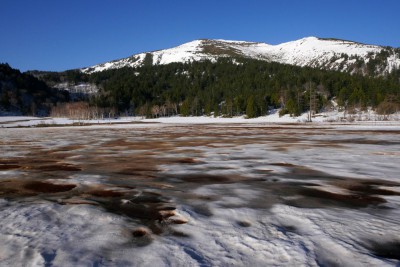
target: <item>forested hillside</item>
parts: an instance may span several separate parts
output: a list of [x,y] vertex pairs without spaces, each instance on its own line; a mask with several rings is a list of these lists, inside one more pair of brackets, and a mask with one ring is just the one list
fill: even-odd
[[50,88],[45,82],[39,80],[31,75],[26,73],[22,73],[18,70],[12,68],[7,64],[0,64],[0,114],[13,115],[39,115],[41,116],[48,115],[52,107],[58,102],[65,102],[69,100],[68,93]]
[[163,65],[147,65],[135,68],[128,67],[87,74],[74,70],[59,73],[53,72],[38,72],[22,73],[5,64],[0,64],[0,111],[4,114],[10,113],[40,115],[47,115],[52,108],[56,116],[70,116],[72,108],[76,114],[76,105],[62,105],[69,101],[68,92],[50,88],[63,81],[73,84],[85,83],[97,86],[101,91],[91,95],[86,104],[79,104],[79,110],[86,110],[85,118],[101,116],[130,115],[139,115],[153,117],[177,115],[190,116],[211,115],[228,117],[246,114],[249,118],[268,114],[272,109],[281,108],[280,114],[298,115],[306,111],[317,112],[333,108],[332,104],[338,104],[338,108],[350,112],[371,107],[383,115],[400,111],[400,70],[395,70],[386,76],[374,77],[283,64],[242,58],[221,58],[216,61],[209,60],[187,63],[174,63]]
[[395,71],[385,77],[376,78],[295,66],[248,59],[227,59],[220,59],[216,62],[207,61],[187,63],[173,63],[165,65],[115,69],[95,73],[82,78],[96,84],[102,89],[100,93],[91,99],[91,105],[99,107],[113,107],[120,113],[153,116],[166,116],[180,113],[184,116],[210,114],[232,116],[245,114],[249,117],[261,116],[267,114],[270,108],[283,108],[282,114],[287,113],[295,115],[311,109],[317,111],[330,108],[332,98],[343,108],[349,109],[381,108],[384,104],[395,109],[399,105],[400,81],[400,70]]

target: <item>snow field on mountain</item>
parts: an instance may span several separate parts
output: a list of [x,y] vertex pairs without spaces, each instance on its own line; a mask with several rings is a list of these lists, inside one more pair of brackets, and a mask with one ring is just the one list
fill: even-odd
[[[153,58],[153,65],[166,64],[176,62],[180,62],[184,63],[188,62],[199,61],[208,59],[213,61],[220,57],[230,57],[229,53],[211,54],[205,51],[204,47],[212,46],[217,47],[223,51],[235,51],[240,55],[244,57],[275,62],[300,66],[306,66],[320,68],[327,64],[331,64],[330,69],[343,71],[356,62],[350,59],[343,67],[343,69],[338,69],[342,60],[343,62],[342,53],[349,57],[356,56],[363,59],[367,62],[369,61],[369,52],[373,55],[378,53],[384,48],[376,45],[367,45],[349,41],[328,39],[322,39],[314,37],[308,37],[302,39],[276,45],[271,45],[264,43],[224,40],[197,40],[189,42],[173,48],[150,52]],[[89,73],[128,66],[133,67],[138,67],[142,65],[147,53],[141,53],[127,58],[105,63],[82,69],[83,72]],[[400,67],[400,59],[398,56],[390,55],[387,60],[387,65],[385,71],[390,72],[394,69]],[[335,62],[331,62],[332,58],[339,57]],[[134,62],[131,61],[135,58]]]

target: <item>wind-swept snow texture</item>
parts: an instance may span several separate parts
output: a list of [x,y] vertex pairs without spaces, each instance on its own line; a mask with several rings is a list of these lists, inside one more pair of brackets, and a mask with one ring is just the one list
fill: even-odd
[[[123,59],[105,63],[82,69],[83,72],[89,73],[124,67],[128,66],[133,67],[138,67],[147,64],[168,64],[174,62],[188,62],[199,61],[208,59],[214,61],[221,57],[239,57],[250,58],[300,66],[305,66],[335,70],[352,72],[352,68],[357,64],[357,60],[361,60],[366,63],[373,59],[381,52],[387,48],[381,46],[361,44],[349,41],[333,39],[324,39],[313,37],[309,37],[277,45],[254,42],[202,39],[183,44],[174,48],[139,54]],[[388,51],[388,56],[383,68],[378,71],[383,74],[391,71],[400,67],[400,54],[393,49]]]
[[118,127],[28,128],[1,129],[0,134],[2,157],[0,161],[0,266],[398,266],[400,258],[400,182],[399,178],[400,154],[400,132],[398,127],[330,126],[238,124],[205,125],[132,124]]

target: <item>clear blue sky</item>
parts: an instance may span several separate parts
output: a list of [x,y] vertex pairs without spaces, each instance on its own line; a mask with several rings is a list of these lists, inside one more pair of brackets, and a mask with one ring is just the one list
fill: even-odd
[[0,62],[7,62],[13,67],[23,71],[35,69],[57,71],[88,66],[129,56],[136,53],[173,47],[192,40],[202,38],[215,38],[264,42],[271,44],[276,44],[309,36],[341,38],[366,43],[400,47],[400,0],[239,0],[203,0],[199,1],[181,0],[114,0],[0,0]]

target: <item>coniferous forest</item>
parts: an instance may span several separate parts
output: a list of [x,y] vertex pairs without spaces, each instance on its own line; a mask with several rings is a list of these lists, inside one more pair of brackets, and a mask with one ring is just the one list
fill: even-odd
[[87,80],[98,85],[102,89],[100,94],[90,99],[90,104],[105,107],[114,107],[121,113],[137,114],[151,116],[165,116],[178,113],[185,116],[211,115],[233,116],[246,114],[249,118],[268,114],[269,110],[276,108],[282,108],[281,114],[287,113],[298,115],[303,112],[311,109],[318,111],[330,108],[330,100],[335,99],[342,108],[355,109],[364,109],[368,107],[378,108],[382,103],[391,102],[398,104],[400,91],[399,71],[384,77],[367,77],[338,72],[319,70],[306,67],[300,67],[254,60],[238,59],[221,59],[216,62],[205,61],[185,64],[179,63],[155,66],[146,66],[139,68],[127,68],[98,72],[88,76]]
[[[105,111],[113,110],[114,115],[140,115],[150,117],[168,116],[180,114],[184,116],[198,116],[202,115],[227,116],[246,115],[250,118],[265,115],[273,109],[281,108],[280,114],[298,115],[310,109],[315,112],[331,109],[331,100],[335,100],[342,109],[353,110],[361,110],[371,107],[383,113],[392,113],[400,110],[400,70],[396,70],[389,75],[374,77],[288,65],[248,59],[222,58],[215,62],[206,61],[187,63],[173,63],[166,65],[153,65],[148,64],[138,68],[125,68],[108,70],[87,75],[77,70],[73,70],[59,73],[51,72],[33,73],[40,81],[28,74],[19,74],[23,77],[31,77],[31,85],[12,82],[14,89],[10,92],[4,79],[11,80],[4,73],[5,65],[2,65],[1,102],[3,110],[10,106],[10,94],[19,102],[22,95],[31,94],[36,105],[59,106],[69,101],[64,92],[55,93],[48,87],[60,82],[68,81],[72,84],[87,83],[95,84],[100,91],[85,98],[87,105]],[[24,104],[21,113],[33,113]],[[42,93],[31,93],[37,91],[40,84]]]
[[0,114],[29,115],[35,115],[44,116],[49,114],[53,106],[58,103],[69,102],[69,96],[68,92],[55,89],[50,87],[44,82],[27,73],[22,73],[18,70],[12,68],[7,64],[0,64]]

